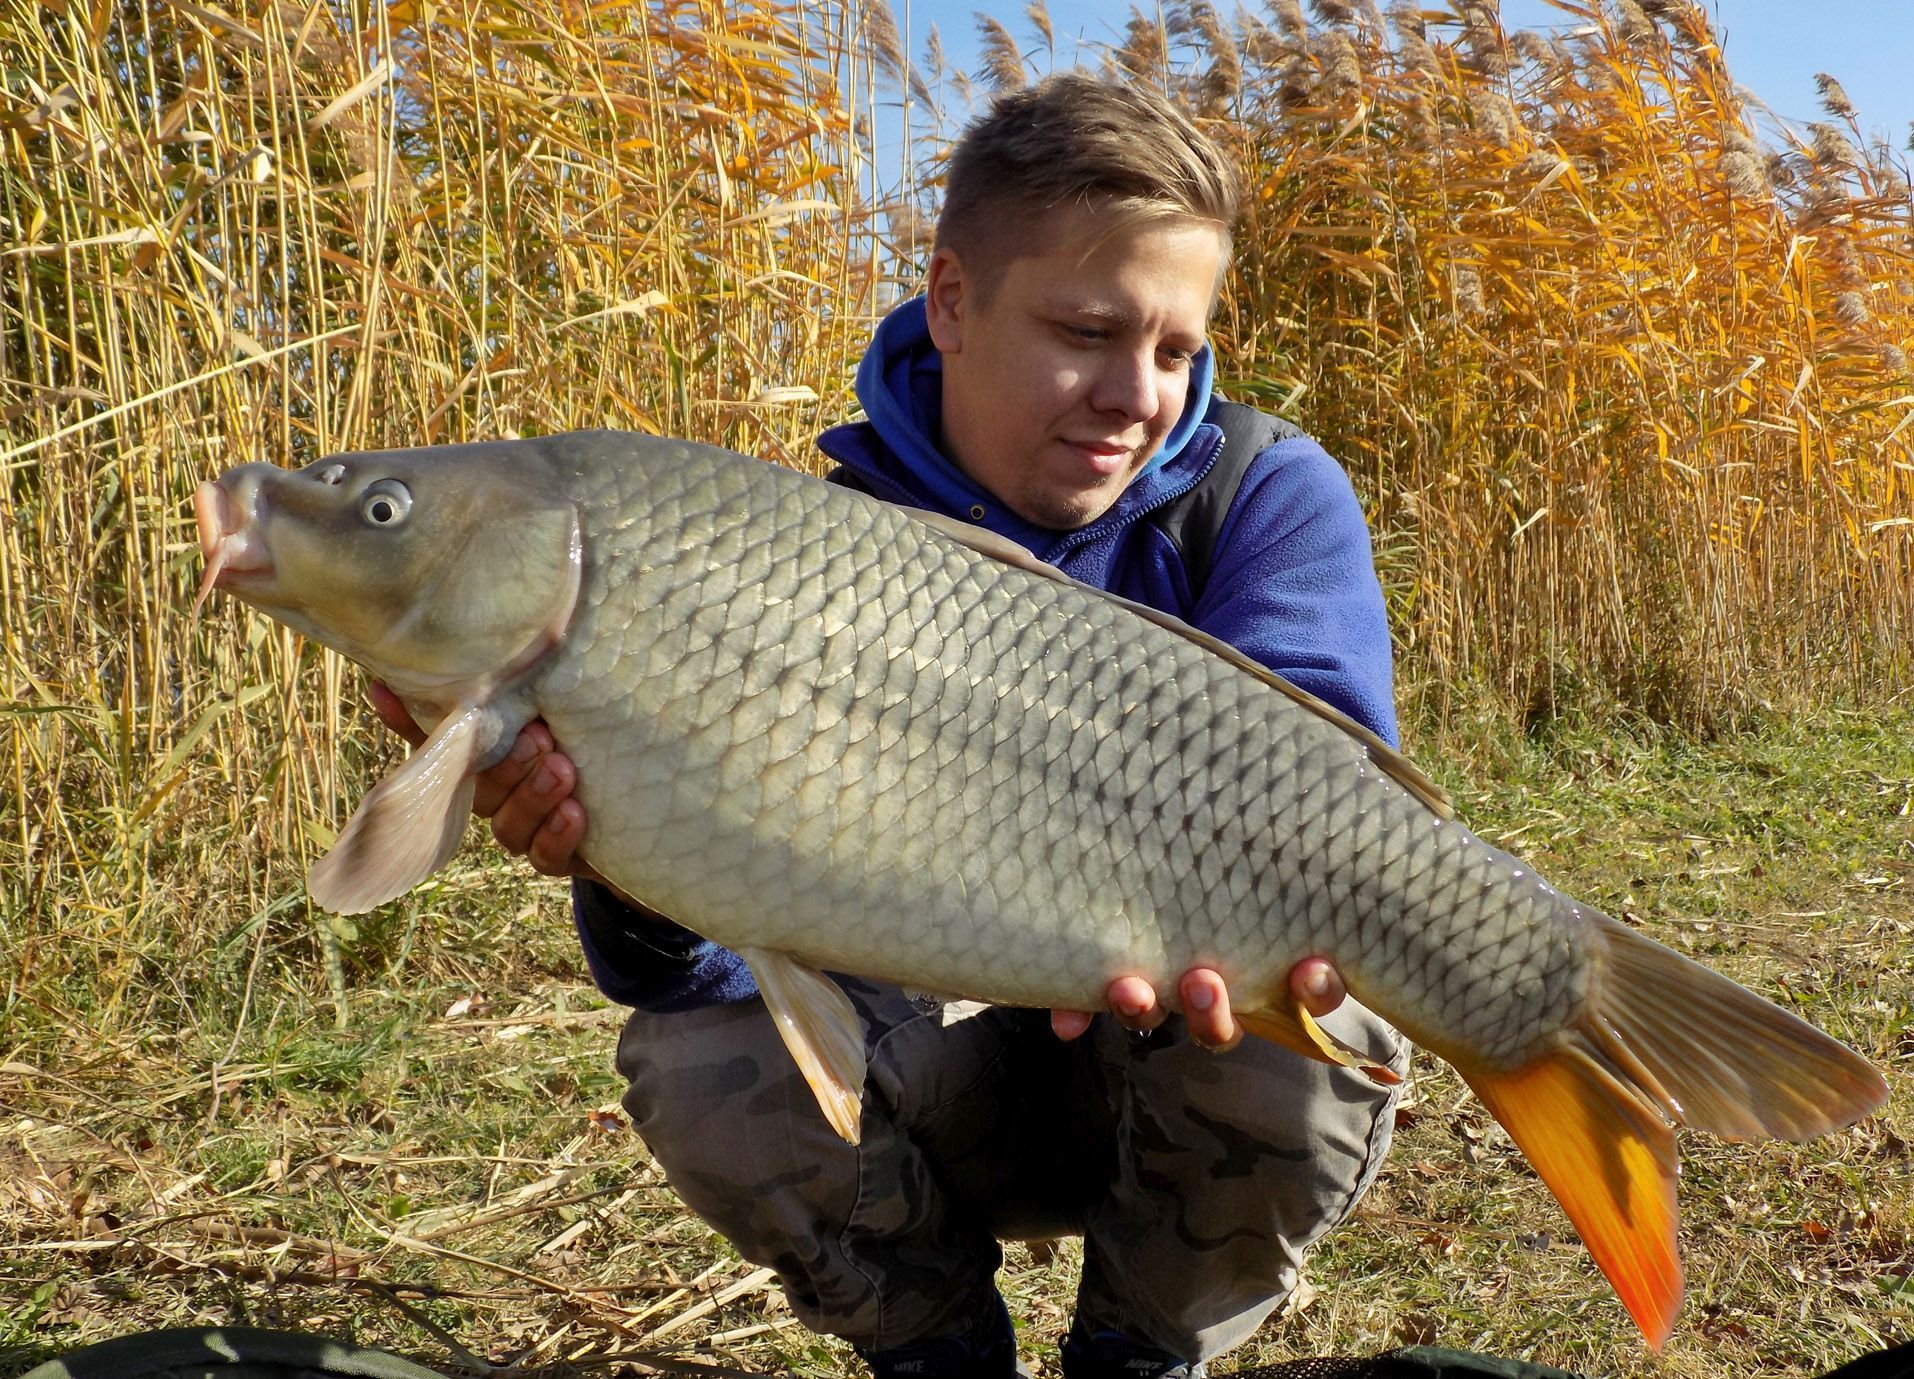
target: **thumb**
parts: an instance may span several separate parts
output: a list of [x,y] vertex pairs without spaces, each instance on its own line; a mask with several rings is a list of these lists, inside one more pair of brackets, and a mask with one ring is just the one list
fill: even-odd
[[415,747],[425,741],[426,735],[419,727],[398,697],[383,682],[374,679],[368,685],[368,699],[376,714],[389,728]]

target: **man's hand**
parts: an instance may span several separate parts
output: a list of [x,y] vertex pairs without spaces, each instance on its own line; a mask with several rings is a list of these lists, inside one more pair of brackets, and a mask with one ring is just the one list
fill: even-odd
[[[1177,986],[1191,1041],[1215,1051],[1228,1050],[1241,1041],[1244,1031],[1231,1014],[1228,993],[1222,977],[1212,969],[1196,968],[1184,973]],[[1311,957],[1298,962],[1289,975],[1291,991],[1312,1016],[1322,1017],[1337,1008],[1347,994],[1338,970],[1325,958]],[[1105,993],[1111,1011],[1126,1028],[1139,1031],[1155,1029],[1169,1014],[1157,1001],[1154,988],[1140,977],[1121,977],[1110,983]],[[1087,1030],[1094,1016],[1087,1012],[1053,1010],[1051,1024],[1059,1039],[1075,1039]]]
[[[477,776],[473,813],[491,821],[493,835],[507,851],[526,858],[539,873],[556,877],[580,877],[603,884],[603,878],[575,855],[586,828],[585,809],[572,795],[577,779],[574,763],[558,750],[547,724],[536,719],[523,728],[506,758]],[[371,705],[385,724],[416,748],[426,737],[395,694],[377,680],[368,689]]]

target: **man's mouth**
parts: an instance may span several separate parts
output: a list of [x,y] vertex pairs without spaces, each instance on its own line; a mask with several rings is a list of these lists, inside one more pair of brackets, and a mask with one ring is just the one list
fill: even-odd
[[196,620],[202,605],[215,587],[231,583],[234,576],[272,572],[272,562],[253,516],[219,484],[208,482],[200,484],[194,494],[194,510],[201,553],[206,565],[191,612]]
[[1117,442],[1069,440],[1066,444],[1084,458],[1091,468],[1101,475],[1108,476],[1119,473],[1124,469],[1133,453],[1134,448]]

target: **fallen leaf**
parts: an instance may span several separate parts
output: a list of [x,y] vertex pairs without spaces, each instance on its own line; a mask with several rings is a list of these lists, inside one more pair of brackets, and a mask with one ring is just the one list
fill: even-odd
[[1298,1315],[1310,1307],[1320,1296],[1319,1291],[1305,1278],[1299,1276],[1294,1287],[1283,1301],[1279,1309],[1279,1315],[1286,1318]]
[[1404,1346],[1426,1346],[1434,1344],[1441,1336],[1440,1320],[1426,1313],[1410,1312],[1399,1318],[1394,1329],[1395,1339]]

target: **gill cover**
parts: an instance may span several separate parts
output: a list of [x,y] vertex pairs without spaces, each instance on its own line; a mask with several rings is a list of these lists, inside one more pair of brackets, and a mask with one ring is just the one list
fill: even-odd
[[310,589],[337,588],[338,603],[326,608],[324,594],[304,596],[316,619],[353,631],[352,643],[337,648],[393,681],[395,688],[428,691],[511,677],[553,645],[573,612],[582,560],[576,506],[548,487],[541,469],[514,463],[512,453],[481,446],[438,451],[400,451],[328,458],[286,478],[269,497],[268,542],[282,581]]
[[512,673],[552,644],[571,616],[581,571],[579,515],[535,457],[515,448],[476,445],[433,450],[373,452],[329,457],[296,472],[256,463],[229,470],[198,501],[202,545],[219,586],[364,665],[399,688],[448,705],[444,688]]

